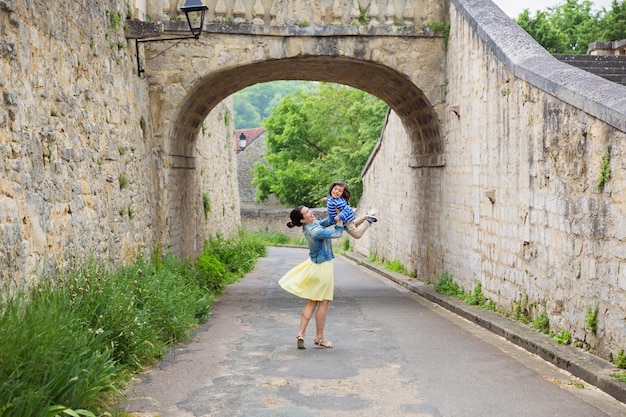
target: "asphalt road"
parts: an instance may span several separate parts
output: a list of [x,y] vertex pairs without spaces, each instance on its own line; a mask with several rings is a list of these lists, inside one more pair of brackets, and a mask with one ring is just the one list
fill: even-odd
[[288,270],[306,258],[305,249],[272,247],[253,271],[227,289],[213,306],[211,318],[198,332],[193,342],[175,348],[162,363],[143,374],[128,388],[126,410],[135,416],[189,417],[194,416],[238,417],[379,416],[478,417],[609,417],[626,416],[626,406],[603,392],[503,339],[376,274],[340,256],[335,261],[335,299],[330,305],[325,336],[336,345],[331,349],[314,348],[314,321],[310,323],[305,350],[297,350],[295,338],[304,301],[283,291],[276,282]]

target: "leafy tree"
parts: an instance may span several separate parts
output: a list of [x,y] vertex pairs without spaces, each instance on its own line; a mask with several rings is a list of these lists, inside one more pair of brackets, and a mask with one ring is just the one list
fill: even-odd
[[527,8],[517,17],[517,23],[537,41],[541,45],[550,53],[562,53],[562,51],[566,50],[567,40],[565,33],[560,32],[558,28],[552,25],[551,20],[548,13],[540,11],[536,12],[535,17],[531,17]]
[[234,105],[235,119],[235,127],[238,129],[258,127],[261,126],[262,121],[261,116],[258,109],[252,104],[248,101],[244,100],[241,100],[236,107]]
[[273,192],[282,204],[295,206],[301,204],[313,207],[321,205],[321,198],[326,196],[331,182],[338,180],[346,181],[352,191],[351,205],[356,206],[362,193],[361,172],[381,132],[387,107],[384,102],[362,91],[336,84],[320,83],[314,92],[298,91],[292,95],[284,97],[264,123],[267,134],[266,143],[268,150],[264,157],[265,163],[258,162],[253,169],[253,183],[257,188],[257,200],[263,201]]
[[233,94],[233,105],[235,116],[235,129],[252,128],[261,126],[263,120],[271,114],[272,110],[280,101],[285,95],[293,93],[298,88],[307,88],[306,86],[314,83],[303,81],[275,81],[271,82],[257,84],[239,91]]
[[572,53],[585,54],[590,43],[598,41],[606,41],[622,39],[626,36],[626,8],[624,0],[620,3],[614,0],[610,12],[603,8],[601,12],[592,10],[593,3],[589,0],[566,0],[563,4],[545,9],[545,11],[537,11],[532,17],[529,10],[525,9],[515,21],[550,53]]
[[607,40],[619,40],[626,39],[626,1],[618,2],[617,0],[613,0],[610,11],[606,12],[602,24],[602,39]]

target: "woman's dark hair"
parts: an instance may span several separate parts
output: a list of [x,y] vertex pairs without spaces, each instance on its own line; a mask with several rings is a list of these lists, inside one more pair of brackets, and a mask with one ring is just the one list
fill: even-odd
[[301,211],[304,206],[301,205],[291,211],[290,216],[291,221],[288,222],[287,225],[290,228],[297,226],[299,227],[303,225],[302,222],[303,218],[304,218],[301,212]]
[[349,188],[346,183],[345,183],[341,181],[336,181],[330,186],[328,194],[331,195],[332,190],[336,185],[344,187],[343,188],[343,192],[341,197],[348,202],[349,202],[350,196],[351,194]]

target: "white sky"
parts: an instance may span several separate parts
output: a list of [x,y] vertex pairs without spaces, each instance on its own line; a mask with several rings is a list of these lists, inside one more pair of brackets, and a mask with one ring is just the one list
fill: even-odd
[[[525,1],[517,0],[492,0],[495,4],[507,14],[510,18],[517,18],[520,13],[525,9],[529,9],[531,16],[538,10],[544,10],[550,7],[560,5],[565,3],[565,0],[523,0]],[[594,10],[600,11],[603,7],[610,11],[612,0],[592,0]]]

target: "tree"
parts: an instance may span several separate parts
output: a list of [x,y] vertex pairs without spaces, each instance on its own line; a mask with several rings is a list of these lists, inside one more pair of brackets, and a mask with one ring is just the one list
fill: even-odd
[[362,183],[360,174],[381,132],[387,107],[384,102],[362,91],[336,84],[320,83],[314,92],[299,91],[292,95],[284,97],[264,123],[267,134],[266,143],[268,149],[264,157],[265,163],[258,162],[253,169],[253,183],[257,188],[257,200],[263,201],[273,192],[282,204],[295,206],[301,204],[313,207],[321,205],[321,198],[327,195],[330,184],[337,180],[346,181],[352,192],[351,205],[356,206],[362,193]]
[[614,0],[610,12],[603,8],[601,12],[592,10],[593,3],[589,0],[566,0],[563,4],[548,8],[544,11],[538,11],[532,17],[528,9],[524,10],[515,21],[550,53],[573,53],[582,54],[586,52],[590,43],[598,41],[607,41],[623,39],[626,34],[626,28],[624,24],[626,17],[626,8],[624,0],[620,3]]
[[299,88],[310,88],[306,86],[314,83],[303,81],[285,81],[283,80],[257,84],[239,91],[233,94],[233,105],[235,117],[235,129],[253,128],[261,126],[262,121],[270,115],[272,111],[284,96],[292,93]]
[[605,16],[602,23],[602,39],[607,40],[621,40],[626,39],[626,1],[619,2],[615,0],[613,0],[610,11],[606,12]]

